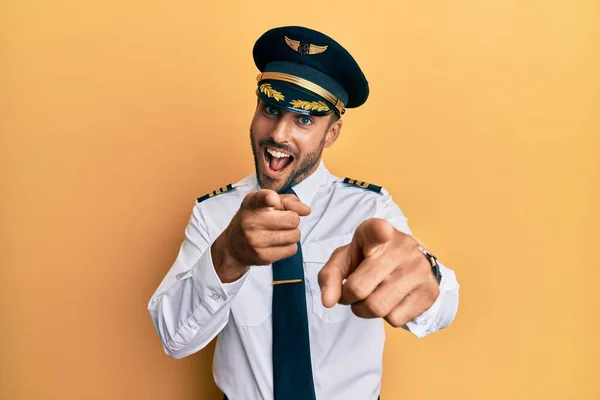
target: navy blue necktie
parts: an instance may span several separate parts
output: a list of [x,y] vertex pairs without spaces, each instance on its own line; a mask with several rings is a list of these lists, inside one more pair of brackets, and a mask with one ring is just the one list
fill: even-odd
[[[273,343],[273,370],[274,400],[316,400],[311,362],[305,284],[302,252],[300,242],[297,243],[298,249],[297,253],[290,257],[273,263],[273,286],[272,309]],[[290,189],[288,193],[295,193]]]

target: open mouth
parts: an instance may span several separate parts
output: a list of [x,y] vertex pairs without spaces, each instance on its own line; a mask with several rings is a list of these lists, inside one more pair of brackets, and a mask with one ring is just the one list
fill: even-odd
[[294,157],[287,153],[272,148],[266,147],[263,152],[265,163],[265,168],[268,175],[275,177],[281,175],[293,161]]

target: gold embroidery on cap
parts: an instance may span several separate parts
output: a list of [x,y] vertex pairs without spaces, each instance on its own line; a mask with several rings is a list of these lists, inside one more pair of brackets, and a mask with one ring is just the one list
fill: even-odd
[[290,39],[285,35],[285,41],[290,48],[299,53],[303,55],[314,55],[323,53],[327,50],[328,46],[319,46],[311,44],[303,43],[299,41]]
[[309,111],[316,111],[320,112],[325,111],[329,111],[329,107],[322,101],[317,102],[315,101],[310,102],[303,100],[292,100],[290,103],[293,107]]
[[292,83],[319,95],[334,105],[340,115],[345,114],[345,106],[339,99],[323,88],[309,81],[293,75],[275,72],[264,72],[257,75],[257,82],[268,80],[274,80]]
[[270,98],[272,98],[276,100],[276,101],[285,100],[285,96],[280,92],[272,88],[270,84],[265,83],[265,84],[260,85],[259,90]]

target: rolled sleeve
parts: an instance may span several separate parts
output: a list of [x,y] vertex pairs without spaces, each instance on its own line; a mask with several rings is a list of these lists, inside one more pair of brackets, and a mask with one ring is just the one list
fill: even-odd
[[228,283],[222,283],[217,274],[212,259],[211,251],[206,251],[192,270],[192,277],[201,300],[212,314],[230,302],[241,288],[246,278],[247,273],[234,282]]

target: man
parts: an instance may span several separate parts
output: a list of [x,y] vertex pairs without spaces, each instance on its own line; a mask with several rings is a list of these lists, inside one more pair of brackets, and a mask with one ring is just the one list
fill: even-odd
[[413,238],[402,211],[382,187],[332,175],[321,160],[323,148],[332,146],[341,133],[345,110],[363,105],[369,94],[368,84],[356,61],[342,46],[324,34],[303,27],[280,27],[264,33],[254,45],[253,56],[260,73],[257,80],[257,107],[249,130],[256,173],[197,199],[177,260],[150,300],[149,311],[166,353],[178,359],[197,352],[217,336],[213,370],[216,383],[230,400],[289,400],[378,399],[380,388],[384,334],[384,321],[422,337],[449,325],[457,312],[459,287],[454,274]]

